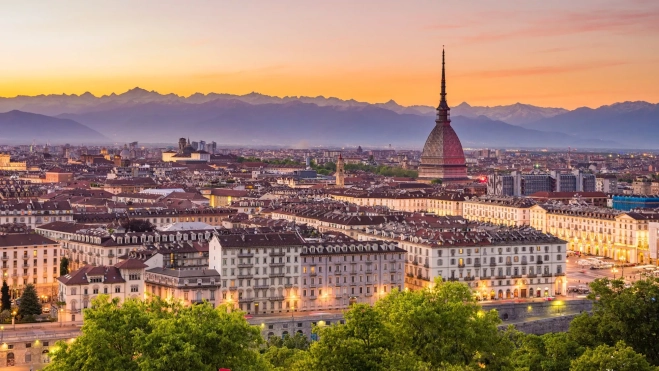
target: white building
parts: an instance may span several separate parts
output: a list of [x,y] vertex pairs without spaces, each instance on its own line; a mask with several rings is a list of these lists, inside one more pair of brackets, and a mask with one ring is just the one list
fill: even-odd
[[372,241],[364,242],[349,239],[344,242],[318,243],[311,243],[301,249],[301,287],[300,306],[296,309],[302,311],[332,309],[343,309],[354,303],[362,303],[373,304],[381,297],[395,289],[401,290],[404,288],[405,250],[398,248],[395,242]]
[[210,269],[184,270],[179,270],[159,268],[152,268],[145,271],[145,289],[147,293],[156,296],[169,300],[177,300],[185,304],[195,304],[207,301],[216,307],[218,295],[221,285],[221,277],[217,271]]
[[59,274],[59,267],[61,250],[57,242],[48,238],[34,234],[6,234],[0,236],[0,253],[2,261],[2,276],[9,286],[12,297],[19,297],[27,284],[33,284],[40,297],[44,296],[47,300],[57,296],[57,278]]
[[566,242],[562,240],[527,227],[518,229],[484,227],[474,224],[462,226],[442,226],[416,228],[392,223],[388,225],[369,228],[359,236],[360,241],[374,239],[399,242],[401,248],[407,252],[406,276],[405,286],[411,289],[418,289],[431,285],[438,276],[445,281],[457,281],[466,283],[479,299],[493,299],[543,297],[566,293]]
[[83,311],[90,306],[92,299],[101,294],[107,294],[111,299],[118,298],[122,302],[130,298],[144,299],[144,273],[146,265],[137,260],[127,260],[111,266],[85,266],[64,276],[59,277],[59,300],[66,303],[60,311],[60,321],[65,322],[83,321]]

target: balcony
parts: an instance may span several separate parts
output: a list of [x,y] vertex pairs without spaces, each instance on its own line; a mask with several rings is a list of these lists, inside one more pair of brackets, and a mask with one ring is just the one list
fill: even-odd
[[237,290],[237,286],[230,286],[227,288],[231,291],[235,291]]
[[416,278],[422,280],[426,280],[426,281],[430,279],[427,277],[422,276],[424,275],[417,275]]
[[458,264],[458,268],[464,268],[465,266],[465,265],[463,262],[462,264]]
[[254,301],[254,298],[239,298],[238,301],[240,303],[250,303]]
[[266,285],[268,284],[264,285],[253,285],[254,289],[266,289],[270,288],[270,285]]
[[252,253],[238,253],[238,257],[241,258],[250,258],[254,256],[254,254]]
[[512,278],[522,278],[522,275],[515,274],[510,277]]
[[446,281],[453,282],[457,282],[459,279],[455,277],[449,277],[451,278],[447,278]]
[[284,287],[288,289],[292,288],[293,285],[291,284],[284,284]]
[[504,275],[499,275],[495,276],[495,279],[506,279],[506,276]]
[[253,274],[241,274],[243,275],[238,275],[237,278],[240,279],[249,279],[253,278]]
[[475,276],[466,276],[468,277],[464,277],[464,281],[473,281],[475,280]]
[[367,269],[365,272],[365,274],[372,274],[373,272],[373,270],[371,269]]
[[309,275],[312,276],[317,276],[318,273],[314,270],[314,271],[309,272]]
[[109,252],[107,256],[110,258],[112,258],[116,255],[112,252]]
[[474,263],[474,267],[481,267],[481,263]]
[[537,274],[529,274],[528,273],[527,278],[536,278],[537,276]]
[[488,264],[492,267],[496,267],[496,263],[494,262],[492,262]]
[[251,268],[253,267],[253,263],[241,263],[237,265],[239,269],[240,268]]
[[372,294],[374,293],[369,292],[365,293],[366,298],[367,297],[370,297],[374,295]]
[[274,257],[281,256],[285,256],[285,252],[271,252],[270,251],[269,256]]
[[508,266],[512,266],[512,262],[506,262],[505,265]]
[[342,285],[342,283],[338,282],[336,282],[335,285],[337,287],[341,287]]
[[423,266],[426,268],[429,268],[429,264],[427,263],[426,262]]
[[552,277],[552,274],[550,273],[546,273],[542,274],[542,277]]
[[22,267],[25,268],[29,268],[30,266],[30,264],[29,263],[26,263],[22,264]]
[[406,276],[412,278],[414,277],[414,274],[412,273],[407,273]]
[[541,264],[544,262],[542,260],[538,259],[536,262],[536,264]]
[[560,273],[556,273],[553,275],[557,277],[561,276],[565,276],[565,272],[561,272]]
[[522,261],[521,264],[522,265],[527,265],[527,262],[526,261]]
[[416,266],[418,266],[418,262],[415,260],[410,263]]
[[271,278],[284,277],[285,275],[285,273],[270,273],[269,276]]
[[271,301],[283,301],[285,299],[284,296],[280,296],[277,295],[273,296],[268,296],[268,300]]
[[285,266],[286,263],[282,262],[279,262],[275,263],[270,263],[269,265],[273,267],[278,267]]

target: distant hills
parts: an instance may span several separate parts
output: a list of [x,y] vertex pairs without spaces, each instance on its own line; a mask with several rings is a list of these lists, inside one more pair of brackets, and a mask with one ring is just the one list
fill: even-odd
[[0,142],[4,144],[15,143],[29,143],[36,139],[42,142],[46,141],[52,143],[101,142],[109,140],[98,132],[88,127],[70,119],[58,118],[14,110],[6,113],[0,113]]
[[[435,109],[429,106],[402,106],[393,101],[377,104],[323,97],[273,97],[256,93],[242,95],[197,93],[187,97],[135,88],[124,93],[96,97],[89,93],[78,95],[45,95],[29,97],[0,98],[0,112],[18,110],[58,117],[80,126],[78,138],[87,136],[91,140],[159,142],[174,142],[180,136],[213,140],[224,145],[288,145],[305,147],[311,145],[351,145],[412,147],[421,148],[433,125]],[[571,111],[560,108],[547,108],[518,103],[509,106],[479,107],[463,103],[451,109],[453,124],[465,147],[527,147],[658,148],[653,139],[659,132],[659,105],[643,102],[625,102],[593,109],[581,108]],[[42,132],[40,128],[35,128],[31,135]],[[25,127],[37,126],[28,120]]]

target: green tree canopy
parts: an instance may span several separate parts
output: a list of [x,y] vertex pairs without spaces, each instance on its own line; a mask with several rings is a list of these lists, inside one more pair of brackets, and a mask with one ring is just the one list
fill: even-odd
[[570,326],[570,334],[581,346],[593,348],[600,345],[615,346],[620,339],[637,352],[645,355],[650,363],[654,365],[659,365],[659,348],[652,339],[656,339],[659,335],[659,278],[650,278],[637,281],[630,287],[626,288],[622,280],[599,279],[590,284],[591,292],[589,296],[594,302],[592,315],[584,314],[574,319]]
[[613,347],[606,345],[601,345],[594,349],[587,349],[582,356],[572,362],[570,371],[656,371],[657,369],[651,366],[643,355],[635,352],[631,347],[627,346],[623,341],[620,341]]
[[485,367],[495,369],[506,368],[514,345],[497,327],[500,321],[495,311],[484,312],[474,300],[469,287],[459,283],[443,283],[438,279],[432,288],[412,292],[395,290],[372,307],[365,305],[355,305],[346,314],[346,323],[317,329],[320,340],[312,344],[306,358],[295,363],[293,369],[344,370],[395,370],[477,369]]
[[60,276],[64,276],[68,274],[69,272],[69,261],[67,257],[62,257],[60,261]]
[[213,308],[207,303],[185,307],[178,302],[168,303],[156,297],[145,301],[132,299],[120,304],[117,299],[111,300],[104,294],[93,300],[91,307],[85,311],[85,319],[80,337],[70,344],[58,342],[59,349],[53,352],[53,361],[45,370],[182,370],[216,370],[221,367],[233,370],[268,370],[270,367],[259,354],[258,349],[262,342],[259,329],[247,323],[241,312],[228,313],[226,307]]
[[6,282],[7,281],[3,281],[2,287],[0,291],[1,295],[1,306],[0,311],[11,310],[11,300],[9,287]]
[[38,315],[42,313],[42,308],[35,288],[32,284],[28,284],[25,288],[20,299],[20,302],[18,310],[18,314],[21,316]]

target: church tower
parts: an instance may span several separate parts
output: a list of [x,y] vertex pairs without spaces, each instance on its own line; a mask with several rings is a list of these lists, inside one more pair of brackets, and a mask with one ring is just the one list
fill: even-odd
[[340,153],[336,164],[336,170],[335,174],[336,182],[336,186],[341,188],[345,187],[345,178],[344,161],[341,154]]

